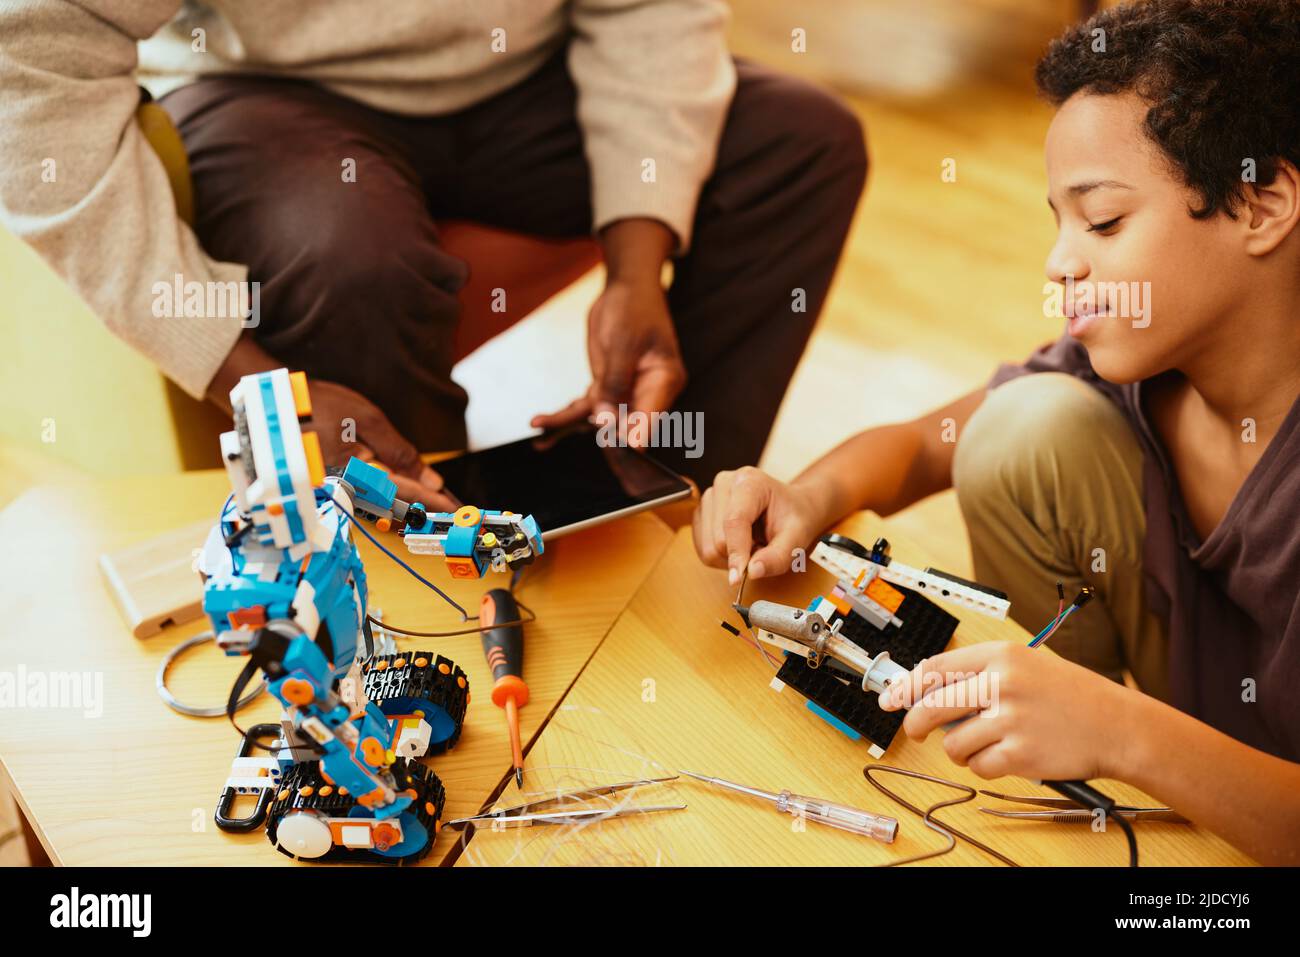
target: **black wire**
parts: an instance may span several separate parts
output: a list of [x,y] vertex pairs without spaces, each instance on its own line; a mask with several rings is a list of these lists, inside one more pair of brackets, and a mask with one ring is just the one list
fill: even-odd
[[524,574],[529,566],[523,565],[516,568],[512,571],[511,581],[508,590],[514,596],[519,587],[519,584],[522,580]]
[[519,566],[513,570],[510,584],[508,590],[514,599],[517,606],[530,617],[496,623],[489,627],[478,626],[442,632],[424,632],[411,630],[391,625],[386,622],[367,614],[367,620],[371,624],[406,637],[425,638],[433,638],[454,637],[485,632],[493,628],[514,626],[531,623],[538,618],[532,609],[517,598],[517,591],[528,566]]
[[443,638],[482,633],[497,628],[528,624],[538,619],[534,611],[516,597],[515,604],[530,617],[495,623],[490,626],[474,626],[448,631],[414,631],[395,626],[368,614],[367,617],[371,624],[386,630],[406,637],[421,638]]
[[[447,631],[417,631],[403,628],[389,624],[367,613],[367,618],[370,623],[393,633],[415,638],[444,638],[483,633],[494,628],[529,624],[537,619],[534,611],[516,598],[516,605],[530,617],[495,623],[491,626],[475,626]],[[326,493],[323,498],[333,503],[340,513],[388,557],[436,593],[460,612],[464,621],[469,621],[469,616],[465,609],[439,588],[425,579],[386,548],[355,518],[346,511],[330,494]],[[514,569],[509,590],[513,596],[523,573],[523,567]]]
[[240,695],[260,665],[251,657],[235,680],[227,704],[227,718],[239,735],[250,747],[259,748],[268,752],[290,750],[301,748],[321,754],[325,751],[308,738],[302,738],[301,743],[291,742],[284,734],[285,746],[277,749],[275,742],[279,740],[279,736],[269,745],[263,743],[255,737],[251,738],[247,732],[239,726],[234,717]]
[[1128,842],[1130,867],[1138,866],[1138,854],[1136,837],[1129,822],[1116,808],[1116,802],[1086,781],[1080,780],[1066,780],[1060,781],[1044,780],[1044,784],[1071,800],[1080,807],[1090,811],[1101,811],[1106,819],[1114,819],[1124,832]]
[[233,683],[226,707],[226,715],[230,723],[243,739],[248,742],[254,747],[271,752],[274,748],[274,741],[271,746],[265,745],[255,738],[250,740],[247,732],[239,726],[235,718],[239,697],[258,668],[258,663],[251,657]]
[[[947,849],[889,863],[887,866],[913,862],[949,853],[955,846],[955,839],[959,838],[1010,866],[1018,868],[1017,862],[945,822],[939,821],[934,815],[938,809],[974,800],[977,790],[967,785],[911,770],[877,764],[864,766],[863,773],[866,780],[892,800],[949,835],[953,842]],[[923,810],[887,788],[871,776],[873,771],[890,773],[925,781],[964,792],[965,796],[937,803]]]
[[1139,866],[1138,861],[1138,848],[1136,836],[1131,824],[1122,814],[1116,813],[1109,815],[1117,822],[1125,834],[1128,843],[1129,851],[1129,867],[1135,868]]
[[359,531],[377,548],[416,579],[461,613],[462,621],[469,621],[469,616],[465,609],[440,588],[421,575],[412,567],[387,548],[357,519],[338,503],[329,492],[322,492],[322,500],[330,501],[341,515]]

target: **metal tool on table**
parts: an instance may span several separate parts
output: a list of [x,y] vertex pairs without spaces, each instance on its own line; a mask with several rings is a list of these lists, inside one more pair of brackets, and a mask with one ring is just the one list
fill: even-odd
[[876,815],[867,811],[817,798],[794,794],[787,790],[775,793],[742,785],[719,778],[679,769],[680,773],[716,786],[752,796],[773,803],[778,811],[854,833],[870,837],[885,843],[893,843],[898,829],[898,821],[891,817]]
[[641,779],[567,792],[510,807],[495,809],[468,817],[451,821],[445,826],[455,829],[470,827],[508,828],[541,825],[575,824],[611,818],[664,811],[685,809],[686,804],[666,805],[619,805],[538,812],[537,808],[578,802],[639,787],[677,780],[677,775],[658,778]]
[[509,731],[516,787],[523,787],[523,759],[519,725],[518,709],[529,702],[529,690],[522,678],[524,647],[524,638],[519,607],[511,590],[496,588],[487,592],[481,600],[479,614],[482,647],[494,680],[491,696],[494,704],[504,709]]
[[[1059,823],[1088,823],[1094,819],[1093,811],[1078,806],[1075,801],[1065,797],[1029,796],[1008,795],[998,792],[980,789],[979,794],[1009,802],[1045,808],[1048,810],[1018,811],[981,807],[980,811],[997,817],[1022,820],[1035,820]],[[1108,813],[1132,821],[1155,821],[1190,825],[1190,821],[1169,807],[1137,807],[1117,803]]]

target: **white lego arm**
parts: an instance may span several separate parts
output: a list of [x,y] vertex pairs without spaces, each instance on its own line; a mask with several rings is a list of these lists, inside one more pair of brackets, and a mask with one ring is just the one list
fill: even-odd
[[1004,619],[1009,609],[1009,601],[978,589],[969,587],[941,574],[929,573],[892,560],[886,565],[856,556],[843,549],[819,542],[811,553],[812,560],[837,578],[852,583],[865,572],[868,577],[875,575],[890,583],[914,590],[930,598],[948,602],[999,619]]

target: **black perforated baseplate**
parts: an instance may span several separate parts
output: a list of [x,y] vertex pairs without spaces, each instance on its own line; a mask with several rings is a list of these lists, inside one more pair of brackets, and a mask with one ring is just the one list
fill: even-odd
[[[958,619],[927,598],[910,589],[894,586],[906,596],[895,615],[904,623],[901,627],[890,625],[883,632],[852,610],[846,618],[836,610],[829,622],[845,619],[840,633],[872,654],[888,651],[892,659],[905,668],[911,669],[924,658],[938,654],[946,648],[958,624]],[[828,667],[809,669],[805,658],[790,654],[777,673],[778,679],[810,700],[884,750],[888,748],[904,719],[905,712],[885,712],[880,708],[875,694],[863,692],[856,681]]]

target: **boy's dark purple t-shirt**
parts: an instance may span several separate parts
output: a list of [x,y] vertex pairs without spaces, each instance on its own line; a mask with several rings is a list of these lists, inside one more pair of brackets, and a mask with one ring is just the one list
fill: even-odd
[[1067,335],[1035,352],[1023,365],[1003,364],[988,385],[992,388],[1026,373],[1061,372],[1083,379],[1114,402],[1132,425],[1144,453],[1143,494],[1147,519],[1143,565],[1148,606],[1164,623],[1169,637],[1169,690],[1175,706],[1248,745],[1289,760],[1300,760],[1300,397],[1219,522],[1205,541],[1200,541],[1187,513],[1170,459],[1143,406],[1144,382],[1119,386],[1101,379],[1092,368],[1085,347]]

